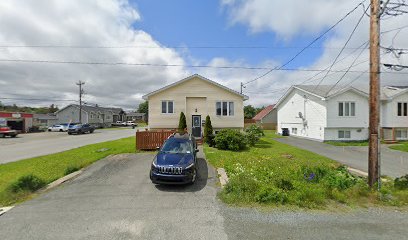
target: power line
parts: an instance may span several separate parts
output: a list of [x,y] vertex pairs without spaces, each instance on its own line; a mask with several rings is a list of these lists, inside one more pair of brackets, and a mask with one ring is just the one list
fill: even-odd
[[343,21],[349,16],[365,2],[365,0],[361,2],[355,7],[355,8],[350,11],[333,25],[316,38],[305,47],[293,57],[288,61],[284,64],[279,67],[276,67],[257,77],[252,80],[245,83],[244,85],[246,85],[253,82],[258,80],[266,76],[270,73],[276,70],[283,68],[289,64],[305,51],[307,49],[322,38],[329,32],[333,29],[339,24]]
[[[16,59],[0,59],[0,62],[7,62],[30,63],[36,63],[59,64],[67,64],[90,65],[107,65],[111,66],[120,65],[136,66],[159,67],[175,67],[198,68],[204,68],[227,69],[233,69],[256,70],[260,70],[271,69],[266,67],[255,67],[233,66],[223,66],[201,65],[193,65],[171,64],[163,64],[141,63],[135,63],[117,62],[113,63],[105,62],[91,62],[69,61],[64,61],[42,60],[38,60]],[[323,72],[325,71],[341,73],[346,71],[344,70],[337,70],[315,69],[310,69],[288,68],[281,68],[274,71],[288,71],[311,72]],[[349,71],[354,72],[360,73],[362,71]],[[392,73],[395,74],[406,74],[404,73]]]
[[[83,45],[84,46],[78,45],[0,45],[0,48],[57,48],[80,49],[129,49],[133,48],[138,49],[138,48],[149,49],[165,48],[182,49],[234,49],[232,50],[241,49],[258,49],[262,50],[267,49],[299,49],[304,47],[296,46],[146,46],[139,45],[117,46],[95,46],[87,45],[89,46]],[[325,47],[308,47],[311,49],[340,49],[340,47]],[[355,49],[358,47],[350,47],[347,49]]]
[[[359,26],[362,20],[365,15],[365,13],[366,9],[359,19],[353,29],[345,43],[343,47],[338,54],[329,69],[330,71],[334,65],[335,65],[337,60],[341,55],[354,35],[354,34]],[[317,85],[316,85],[314,89],[316,90],[318,86],[322,83],[327,76],[328,72],[326,72],[326,74],[323,79],[321,79]]]
[[[348,68],[345,73],[341,76],[335,84],[327,91],[325,95],[329,94],[330,92],[331,91],[340,83],[351,69],[355,63],[360,57],[364,51],[361,51],[357,57],[356,57],[352,63]],[[368,42],[367,45],[368,47]]]
[[34,101],[54,101],[59,102],[57,101],[64,102],[76,102],[76,100],[68,99],[55,99],[47,98],[49,99],[43,98],[16,98],[4,97],[0,97],[0,99],[5,100],[17,100]]
[[383,65],[387,68],[392,69],[390,70],[400,71],[404,69],[408,69],[408,66],[404,65],[396,64],[390,64],[384,63]]

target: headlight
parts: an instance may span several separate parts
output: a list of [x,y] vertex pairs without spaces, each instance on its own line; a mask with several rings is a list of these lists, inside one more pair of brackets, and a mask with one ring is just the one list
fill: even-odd
[[193,167],[194,166],[194,162],[192,163],[185,168],[185,169],[189,169]]
[[156,157],[155,157],[152,163],[152,166],[156,168],[157,166],[157,161],[156,163],[157,159]]

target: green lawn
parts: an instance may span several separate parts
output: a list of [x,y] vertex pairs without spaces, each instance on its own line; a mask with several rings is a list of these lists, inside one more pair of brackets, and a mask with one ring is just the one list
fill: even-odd
[[380,201],[377,193],[372,191],[367,187],[365,179],[355,177],[350,174],[335,161],[308,151],[284,144],[274,140],[275,136],[272,132],[266,132],[266,136],[257,143],[255,147],[239,152],[225,151],[205,146],[204,150],[207,158],[211,164],[218,168],[224,167],[229,177],[230,181],[220,194],[220,198],[226,203],[246,206],[251,205],[268,206],[294,206],[304,208],[324,208],[328,206],[343,204],[350,206],[368,206],[381,204],[396,205],[400,206],[408,203],[408,191],[398,191],[393,188],[392,180],[384,185],[380,196],[384,196]]
[[41,179],[46,183],[49,183],[59,178],[64,176],[67,168],[82,168],[87,166],[98,160],[114,154],[129,153],[135,152],[135,137],[126,138],[107,142],[94,144],[54,154],[47,155],[4,164],[0,164],[0,206],[4,206],[19,202],[29,197],[31,193],[21,193],[15,194],[10,191],[10,186],[20,178],[20,177],[32,174]]
[[403,152],[408,152],[408,142],[402,142],[402,143],[397,145],[393,145],[388,148],[390,148],[394,150],[405,151]]
[[368,146],[369,144],[369,142],[367,141],[351,141],[347,142],[331,141],[327,141],[324,143],[329,144],[335,146]]

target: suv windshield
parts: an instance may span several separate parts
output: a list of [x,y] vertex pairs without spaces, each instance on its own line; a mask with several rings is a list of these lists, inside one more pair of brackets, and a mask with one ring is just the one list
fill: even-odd
[[192,153],[192,149],[191,144],[189,140],[183,139],[182,139],[171,138],[166,141],[161,150],[161,152],[170,153]]

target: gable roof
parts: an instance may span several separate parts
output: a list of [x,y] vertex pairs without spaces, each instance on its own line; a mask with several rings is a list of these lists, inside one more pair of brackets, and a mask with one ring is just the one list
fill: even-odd
[[267,115],[273,110],[275,105],[273,104],[274,105],[270,105],[266,107],[262,110],[254,117],[252,118],[257,121],[258,121],[262,119]]
[[[279,106],[284,99],[295,89],[308,93],[324,100],[337,96],[348,91],[352,91],[360,95],[369,98],[369,86],[343,86],[323,85],[293,85],[293,86],[286,91],[286,92],[280,99],[275,106],[275,108]],[[385,100],[391,100],[396,97],[400,95],[408,92],[408,86],[401,86],[393,87],[389,86],[381,87],[381,93],[380,99],[384,101]]]
[[173,83],[157,90],[147,94],[142,97],[144,100],[148,100],[149,97],[156,94],[166,90],[170,88],[190,80],[194,78],[198,78],[209,83],[225,90],[234,94],[241,96],[244,100],[248,100],[250,98],[249,97],[236,91],[222,85],[216,82],[197,74],[195,74],[188,77]]

